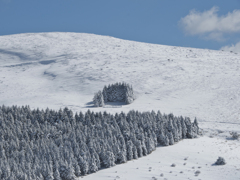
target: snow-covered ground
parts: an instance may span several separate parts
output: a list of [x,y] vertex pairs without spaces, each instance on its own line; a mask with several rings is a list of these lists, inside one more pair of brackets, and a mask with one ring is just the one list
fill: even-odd
[[[29,105],[33,108],[47,108],[58,109],[66,106],[75,111],[85,111],[89,108],[94,111],[122,112],[133,109],[141,111],[154,110],[159,110],[163,113],[172,113],[176,115],[188,116],[192,119],[197,116],[199,122],[199,126],[203,128],[204,136],[193,140],[184,140],[173,146],[165,147],[160,147],[150,155],[109,169],[105,169],[93,174],[84,177],[84,179],[152,179],[188,179],[240,179],[240,141],[230,139],[229,131],[236,131],[240,133],[240,54],[230,52],[178,47],[150,44],[123,40],[111,37],[79,33],[39,33],[37,34],[22,34],[6,36],[0,36],[0,104],[10,105]],[[103,108],[94,108],[91,103],[94,93],[102,89],[104,85],[124,81],[132,85],[138,97],[132,104],[113,107],[109,106]],[[227,164],[223,166],[212,166],[219,156],[225,157]],[[201,171],[199,175],[194,175],[197,170]],[[170,166],[175,163],[175,167]]]

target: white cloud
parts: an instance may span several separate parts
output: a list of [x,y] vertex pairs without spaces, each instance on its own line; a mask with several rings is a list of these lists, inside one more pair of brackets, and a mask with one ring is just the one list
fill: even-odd
[[222,50],[228,51],[239,52],[240,54],[240,42],[237,43],[237,44],[229,46],[225,46],[220,49]]
[[218,16],[217,12],[219,11],[219,7],[214,7],[209,10],[203,12],[199,12],[195,10],[191,10],[189,14],[181,19],[179,22],[180,26],[184,29],[187,34],[194,35],[200,35],[206,38],[217,40],[224,40],[224,36],[225,34],[234,33],[240,33],[240,10],[235,10],[232,12],[230,12],[226,15],[222,16]]

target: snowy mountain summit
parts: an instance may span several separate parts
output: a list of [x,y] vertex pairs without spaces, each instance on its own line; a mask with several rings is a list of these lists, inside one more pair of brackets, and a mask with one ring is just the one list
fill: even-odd
[[[32,108],[50,108],[58,110],[67,106],[74,111],[86,111],[90,108],[94,111],[107,111],[111,113],[133,110],[144,111],[159,110],[164,113],[173,113],[178,116],[188,116],[192,119],[197,117],[202,128],[213,137],[218,136],[224,139],[219,140],[215,138],[209,140],[209,138],[193,140],[190,142],[185,140],[175,146],[169,147],[167,151],[174,159],[169,163],[177,163],[177,158],[184,158],[185,154],[179,152],[176,156],[176,147],[188,153],[193,159],[195,151],[204,151],[203,146],[213,148],[199,158],[202,169],[198,176],[204,179],[234,178],[239,177],[239,170],[236,165],[240,158],[235,151],[240,148],[239,141],[234,141],[233,150],[228,149],[232,142],[228,139],[224,145],[226,137],[224,132],[233,131],[240,131],[240,100],[240,70],[240,55],[232,52],[160,45],[143,43],[118,39],[112,37],[80,33],[47,33],[23,34],[0,36],[0,103],[8,106],[17,105],[28,105]],[[125,105],[120,108],[92,108],[92,96],[106,85],[124,81],[132,85],[137,96],[135,101],[131,104]],[[190,177],[185,165],[181,168],[168,166],[169,159],[165,155],[161,167],[164,172],[164,177],[173,179],[179,170],[177,179],[185,179]],[[228,163],[223,167],[208,168],[205,164],[209,164],[208,160],[212,158],[212,164],[220,154],[221,152]],[[123,169],[134,164],[130,162],[116,167],[119,171],[123,170],[122,174],[108,177],[104,174],[98,174],[99,178],[106,179],[121,177],[130,178]],[[166,154],[166,148],[161,149],[149,156],[153,163],[162,154]],[[147,157],[135,161],[137,167],[146,168]],[[142,177],[140,171],[130,174],[140,179],[150,176],[143,172]],[[196,166],[196,162],[190,158],[188,163]],[[161,172],[156,170],[154,177],[160,176]],[[183,144],[189,146],[188,150],[184,150]],[[91,179],[95,179],[95,175],[85,177]],[[112,173],[111,167],[106,173]],[[169,175],[169,171],[175,172]],[[192,144],[197,141],[198,145]],[[151,172],[155,172],[154,167]],[[180,170],[184,172],[179,174]]]
[[56,108],[69,106],[78,111],[82,108],[86,108],[86,104],[92,100],[93,94],[106,85],[118,82],[126,82],[132,84],[138,96],[136,102],[122,109],[159,110],[168,113],[172,112],[180,115],[194,117],[208,121],[229,122],[238,122],[240,102],[239,100],[240,58],[239,54],[229,52],[188,48],[167,46],[135,42],[104,36],[90,34],[74,33],[39,33],[35,34],[21,34],[5,36],[0,36],[0,76],[1,90],[0,95],[1,103],[7,105],[18,104],[16,105],[28,104],[32,107],[37,108],[37,107],[44,108],[47,106],[51,108]]

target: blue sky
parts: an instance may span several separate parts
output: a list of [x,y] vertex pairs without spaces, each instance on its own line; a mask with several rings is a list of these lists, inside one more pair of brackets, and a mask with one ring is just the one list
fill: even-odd
[[195,0],[167,0],[123,0],[119,1],[113,0],[0,0],[0,36],[4,35],[34,32],[75,32],[92,33],[102,35],[106,35],[129,40],[167,45],[214,49],[218,49],[222,48],[229,50],[240,51],[240,0],[203,0],[199,1]]

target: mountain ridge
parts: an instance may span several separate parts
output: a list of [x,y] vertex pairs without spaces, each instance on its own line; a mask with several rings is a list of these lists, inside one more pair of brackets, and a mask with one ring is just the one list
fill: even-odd
[[[91,102],[94,93],[102,89],[104,85],[125,81],[133,85],[138,98],[132,105],[126,106],[115,111],[131,109],[143,110],[160,109],[167,113],[172,112],[176,114],[189,116],[192,118],[196,116],[203,120],[220,121],[229,117],[231,122],[238,122],[238,115],[237,111],[240,104],[236,99],[240,96],[237,83],[240,77],[238,71],[240,66],[238,54],[222,51],[160,45],[124,40],[107,36],[82,33],[67,33],[54,32],[50,33],[35,33],[0,36],[0,60],[1,64],[0,81],[3,89],[0,95],[3,104],[9,105],[18,104],[16,105],[28,104],[35,108],[46,108],[47,106],[57,109],[66,106],[70,106],[76,111],[88,108],[87,103]],[[227,109],[227,113],[222,112],[222,108]],[[92,108],[96,110],[106,110],[104,109],[98,109]]]

